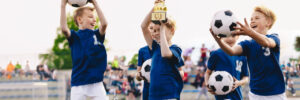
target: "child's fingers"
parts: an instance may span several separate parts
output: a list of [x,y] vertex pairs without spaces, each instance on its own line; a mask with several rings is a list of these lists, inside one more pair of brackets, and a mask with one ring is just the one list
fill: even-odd
[[239,27],[244,27],[243,23],[242,25],[239,21],[235,22],[239,25],[241,26]]
[[240,27],[232,27],[236,30],[244,30]]
[[241,35],[245,32],[237,30],[235,31],[233,31],[232,34],[235,35]]
[[248,22],[247,21],[245,17],[244,19],[245,25],[249,26]]

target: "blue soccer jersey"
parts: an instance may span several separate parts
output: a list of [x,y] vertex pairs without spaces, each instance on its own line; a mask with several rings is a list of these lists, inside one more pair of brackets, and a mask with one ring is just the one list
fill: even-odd
[[[143,47],[139,49],[138,58],[138,66],[139,66],[141,67],[146,60],[151,59],[150,51],[149,46],[144,46],[146,47]],[[144,80],[143,95],[143,100],[148,100],[149,96],[149,83],[145,81]]]
[[[229,73],[238,80],[245,76],[248,76],[248,72],[247,63],[245,57],[239,56],[230,56],[223,51],[222,49],[218,49],[218,50],[212,52],[208,61],[208,69],[212,70],[213,71],[225,71]],[[243,99],[240,86],[234,91],[229,93],[230,94],[224,95],[215,95],[216,100],[222,100],[226,99],[235,100],[241,100]]]
[[172,99],[177,98],[175,99],[180,99],[180,94],[182,90],[183,86],[183,82],[179,72],[178,69],[180,67],[184,64],[182,59],[181,56],[182,51],[181,50],[178,46],[174,45],[170,47],[169,47],[174,57],[170,58],[163,58],[161,54],[161,51],[160,46],[155,40],[154,42],[153,40],[151,53],[152,57],[152,66],[150,76],[151,83],[150,85],[149,100],[155,100]]
[[106,50],[103,43],[105,38],[105,36],[100,35],[99,30],[100,29],[93,30],[87,29],[83,29],[85,30],[79,30],[76,32],[72,30],[71,31],[71,35],[68,39],[70,48],[71,49],[72,63],[73,64],[71,80],[71,86],[76,86],[95,83],[103,81],[103,75],[106,69],[107,65],[107,57]]
[[250,88],[252,93],[265,96],[272,95],[281,94],[285,92],[284,78],[281,70],[279,65],[280,45],[280,41],[277,34],[271,34],[265,36],[274,40],[276,44],[276,48],[271,48],[263,47],[260,45],[254,40],[245,40],[238,44],[242,47],[243,51],[242,55],[247,57],[248,65],[249,65],[250,77]]

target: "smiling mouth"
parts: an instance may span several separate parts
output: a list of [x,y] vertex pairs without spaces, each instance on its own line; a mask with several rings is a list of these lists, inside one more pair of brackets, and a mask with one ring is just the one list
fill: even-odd
[[96,24],[92,24],[90,25],[94,27],[95,25]]

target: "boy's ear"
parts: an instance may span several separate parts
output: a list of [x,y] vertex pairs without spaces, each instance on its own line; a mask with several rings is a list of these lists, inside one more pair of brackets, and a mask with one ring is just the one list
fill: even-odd
[[269,18],[267,18],[267,27],[270,28],[272,23],[272,20]]
[[76,19],[78,22],[78,24],[82,24],[82,20],[81,17],[77,17]]

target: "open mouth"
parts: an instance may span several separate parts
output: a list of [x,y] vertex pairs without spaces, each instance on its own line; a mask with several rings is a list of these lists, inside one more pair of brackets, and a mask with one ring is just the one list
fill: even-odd
[[94,27],[95,25],[96,24],[92,23],[91,26]]

